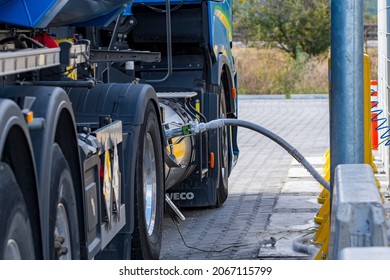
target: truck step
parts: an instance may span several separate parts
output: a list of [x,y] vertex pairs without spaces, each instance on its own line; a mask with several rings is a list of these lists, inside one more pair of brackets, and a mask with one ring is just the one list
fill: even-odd
[[198,95],[197,94],[196,92],[158,92],[156,93],[159,99],[183,99],[192,98]]

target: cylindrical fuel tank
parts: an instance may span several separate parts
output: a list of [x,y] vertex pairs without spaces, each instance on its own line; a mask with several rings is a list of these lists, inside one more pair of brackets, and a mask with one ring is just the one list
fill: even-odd
[[[177,184],[186,178],[191,174],[195,167],[194,163],[196,154],[195,149],[195,140],[193,136],[189,136],[187,137],[178,137],[170,139],[166,144],[167,150],[170,155],[180,167],[170,167],[165,165],[166,190]],[[171,129],[186,124],[194,119],[183,107],[181,104],[167,100],[160,100],[160,106],[163,110],[165,115],[164,128],[167,129]]]

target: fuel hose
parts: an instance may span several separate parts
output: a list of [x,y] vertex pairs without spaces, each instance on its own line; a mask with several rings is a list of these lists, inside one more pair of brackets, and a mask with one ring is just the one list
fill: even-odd
[[288,152],[291,156],[304,166],[305,169],[325,188],[330,192],[330,185],[315,169],[305,158],[299,151],[282,138],[276,134],[265,128],[261,126],[247,121],[235,119],[217,119],[206,123],[202,123],[194,122],[190,123],[190,132],[196,134],[204,131],[221,128],[225,126],[234,126],[243,127],[252,130],[261,134],[265,136],[275,142]]

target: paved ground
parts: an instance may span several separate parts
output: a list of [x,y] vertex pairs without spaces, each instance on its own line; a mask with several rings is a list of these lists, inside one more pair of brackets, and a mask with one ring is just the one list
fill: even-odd
[[[239,134],[240,158],[229,179],[229,196],[223,207],[217,209],[185,210],[186,221],[182,222],[179,227],[184,239],[188,246],[197,248],[201,250],[186,247],[174,223],[167,217],[164,221],[163,243],[161,259],[264,259],[268,258],[295,259],[307,258],[308,256],[292,251],[292,240],[304,235],[314,226],[313,218],[321,206],[315,202],[320,190],[319,185],[296,163],[292,159],[290,155],[277,145],[263,136],[241,128]],[[323,98],[316,99],[240,99],[239,104],[239,118],[260,124],[283,137],[302,153],[319,169],[322,164],[322,157],[329,146],[328,107],[328,100]],[[275,246],[264,245],[272,236],[277,240]]]

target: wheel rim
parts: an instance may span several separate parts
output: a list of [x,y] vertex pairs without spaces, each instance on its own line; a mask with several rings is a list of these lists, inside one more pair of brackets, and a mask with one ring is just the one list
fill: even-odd
[[7,241],[7,245],[5,251],[5,258],[3,259],[12,260],[20,260],[22,259],[22,255],[20,251],[19,247],[17,243],[14,239],[10,239]]
[[[59,242],[61,243],[61,247],[67,251],[58,254],[60,260],[66,260],[71,259],[72,254],[71,250],[70,231],[67,215],[67,212],[65,206],[61,203],[59,203],[57,207],[56,223],[55,230],[55,243]],[[56,248],[60,253],[61,249],[57,248]],[[63,239],[64,240],[60,240],[58,239]]]
[[156,220],[156,208],[157,184],[155,154],[153,142],[151,135],[148,132],[145,136],[145,141],[143,155],[143,183],[144,205],[144,213],[147,232],[150,237],[153,233]]

